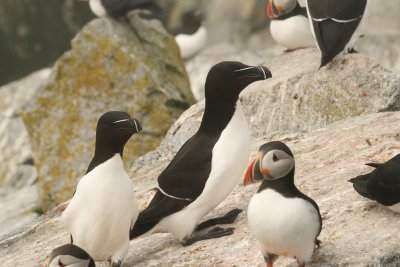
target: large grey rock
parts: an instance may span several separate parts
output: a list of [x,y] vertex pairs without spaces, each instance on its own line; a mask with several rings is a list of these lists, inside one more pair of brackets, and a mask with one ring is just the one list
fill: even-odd
[[144,129],[139,135],[135,135],[126,146],[124,157],[127,164],[131,164],[136,157],[156,148],[171,125],[186,108],[194,101],[190,89],[186,71],[173,38],[165,32],[160,23],[155,20],[147,21],[134,14],[130,18],[130,24],[106,19],[97,19],[89,23],[72,41],[72,50],[64,54],[58,61],[53,69],[50,81],[37,92],[22,114],[30,136],[34,159],[39,175],[40,196],[44,210],[70,198],[76,186],[78,180],[85,172],[94,152],[95,130],[97,120],[105,111],[116,110],[125,111],[141,121]]
[[43,69],[32,74],[22,79],[4,86],[0,87],[0,163],[0,188],[5,189],[17,189],[22,187],[27,184],[31,183],[36,177],[36,172],[33,164],[24,164],[32,159],[32,153],[30,147],[28,134],[22,121],[19,115],[22,108],[33,96],[43,82],[50,76],[50,69]]
[[[320,206],[323,219],[323,227],[320,237],[323,245],[315,251],[309,266],[337,267],[346,266],[364,267],[371,266],[394,267],[400,265],[400,234],[398,230],[400,226],[399,215],[358,195],[347,180],[352,177],[371,171],[364,163],[372,161],[382,162],[400,152],[400,112],[388,112],[352,118],[331,125],[326,128],[307,133],[278,134],[268,135],[253,141],[251,153],[255,154],[260,145],[269,140],[280,140],[288,144],[294,153],[296,161],[296,173],[295,182],[300,189],[314,199]],[[245,187],[238,185],[232,194],[213,211],[209,214],[208,218],[222,214],[235,207],[245,209],[233,226],[236,228],[234,235],[217,239],[200,242],[188,247],[183,247],[168,234],[156,234],[146,237],[139,238],[131,242],[129,253],[122,266],[264,266],[263,259],[256,240],[251,234],[247,222],[246,213],[248,202],[257,189],[257,185]],[[37,221],[3,237],[0,242],[0,252],[3,266],[38,266],[54,247],[70,242],[68,234],[59,222],[59,213],[44,215]],[[145,206],[153,195],[152,189],[156,184],[156,178],[168,162],[155,158],[146,160],[146,168],[135,165],[134,185],[141,207]],[[179,125],[188,133],[191,122],[186,119],[191,116],[189,110],[179,121]],[[296,266],[293,259],[282,258],[277,261],[276,266]],[[108,266],[107,263],[98,263],[99,267]]]

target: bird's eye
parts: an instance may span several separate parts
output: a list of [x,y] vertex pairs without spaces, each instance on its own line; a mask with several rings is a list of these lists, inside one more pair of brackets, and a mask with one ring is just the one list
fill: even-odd
[[275,153],[273,153],[273,162],[275,162],[279,160],[279,159]]

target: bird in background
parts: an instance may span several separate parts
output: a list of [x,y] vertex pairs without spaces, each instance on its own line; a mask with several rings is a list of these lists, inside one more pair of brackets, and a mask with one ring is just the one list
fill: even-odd
[[101,17],[111,17],[115,19],[121,18],[126,16],[129,12],[136,9],[140,9],[145,10],[151,13],[151,14],[155,14],[160,13],[161,9],[158,5],[155,0],[79,0],[85,2],[89,2],[90,9],[96,16]]
[[96,267],[95,263],[88,253],[79,247],[72,244],[68,244],[55,248],[51,253],[47,262],[41,267]]
[[184,245],[190,245],[197,241],[225,236],[233,233],[234,228],[225,229],[216,227],[205,233],[199,231],[214,225],[232,223],[242,210],[234,209],[221,217],[208,220],[199,224],[200,220],[210,211],[217,207],[231,192],[237,184],[245,170],[249,155],[250,139],[250,134],[246,119],[243,113],[239,98],[239,94],[248,86],[256,81],[265,80],[272,77],[270,72],[265,66],[250,66],[239,62],[225,61],[214,65],[208,73],[205,84],[205,111],[199,129],[180,149],[166,168],[158,177],[158,188],[149,205],[141,212],[131,233],[131,238],[161,232],[169,232]]
[[366,198],[373,200],[397,213],[400,213],[400,153],[385,163],[369,163],[365,165],[375,168],[372,172],[350,179],[349,182],[353,183],[353,186],[357,193]]
[[207,40],[207,31],[203,24],[204,17],[200,9],[193,9],[195,10],[190,10],[182,14],[181,21],[182,26],[180,27],[170,29],[169,31],[175,38],[175,40],[179,47],[181,55],[183,59],[189,59],[199,52],[205,47]]
[[354,49],[356,42],[365,29],[367,22],[368,6],[369,0],[307,0],[307,10],[312,32],[316,40],[318,48],[321,53],[321,59],[320,68],[324,66],[335,58],[345,53],[352,53],[356,52]]
[[306,0],[267,0],[267,15],[270,20],[270,31],[273,38],[277,43],[287,48],[287,52],[301,48],[314,47],[316,46],[315,40],[311,31],[306,8]]
[[129,232],[132,228],[138,216],[138,208],[132,182],[125,170],[122,159],[124,146],[131,136],[141,130],[141,126],[137,120],[130,117],[128,113],[117,111],[111,111],[102,115],[98,121],[96,131],[96,140],[94,157],[90,163],[86,173],[80,180],[73,196],[68,206],[62,214],[61,221],[71,234],[71,243],[80,247],[92,256],[94,260],[108,260],[113,267],[120,266],[129,249]]
[[272,267],[275,259],[280,256],[292,257],[296,259],[299,267],[304,267],[306,263],[311,257],[316,246],[320,246],[320,242],[317,238],[321,231],[322,227],[322,221],[318,205],[315,201],[298,190],[294,183],[295,165],[294,157],[290,149],[282,142],[275,141],[264,144],[260,147],[258,153],[249,165],[245,173],[244,180],[244,185],[261,181],[262,182],[257,192],[251,199],[248,208],[248,220],[251,231],[261,245],[264,258],[267,267]]

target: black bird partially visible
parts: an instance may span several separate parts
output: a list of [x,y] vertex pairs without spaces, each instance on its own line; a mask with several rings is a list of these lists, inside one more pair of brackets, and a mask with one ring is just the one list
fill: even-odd
[[349,53],[355,52],[354,47],[355,44],[365,27],[367,19],[366,13],[368,4],[368,0],[307,0],[307,9],[312,31],[316,39],[318,47],[321,53],[321,62],[320,67],[324,66],[337,56],[340,54],[348,52]]
[[94,267],[96,266],[94,261],[88,253],[79,247],[72,244],[67,244],[56,248],[52,251],[48,260],[44,267]]
[[387,162],[382,164],[376,163],[368,163],[366,165],[376,168],[370,173],[358,176],[349,180],[353,185],[354,189],[362,196],[374,200],[395,212],[400,213],[400,153]]
[[151,13],[157,13],[161,11],[161,9],[154,0],[79,0],[82,1],[89,2],[90,7],[92,11],[95,15],[99,17],[103,17],[108,16],[117,19],[126,16],[128,12],[137,9],[141,9],[149,11]]

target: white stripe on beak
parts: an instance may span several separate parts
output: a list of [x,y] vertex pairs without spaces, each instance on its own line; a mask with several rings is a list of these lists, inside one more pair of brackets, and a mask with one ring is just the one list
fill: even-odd
[[251,66],[252,67],[247,67],[242,69],[236,70],[233,72],[238,72],[250,69],[254,68],[258,68],[257,67]]
[[257,67],[262,71],[264,78],[265,81],[267,78],[266,74],[264,70],[261,66]]
[[133,121],[135,125],[136,131],[137,132],[139,132],[136,120],[134,119]]
[[129,121],[131,119],[121,119],[123,120],[114,121],[113,124],[126,121]]

